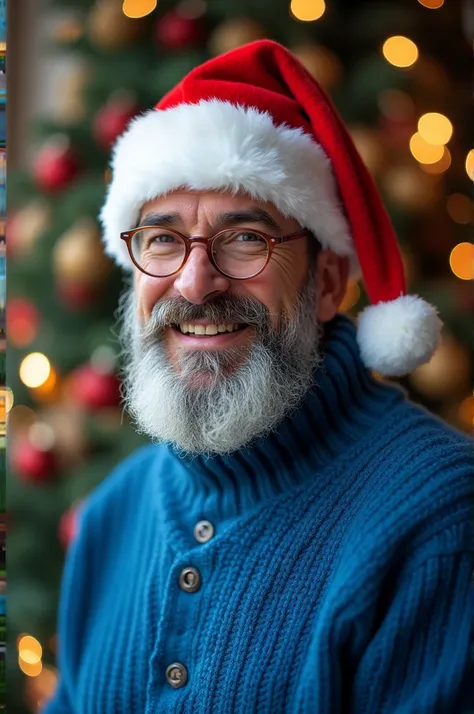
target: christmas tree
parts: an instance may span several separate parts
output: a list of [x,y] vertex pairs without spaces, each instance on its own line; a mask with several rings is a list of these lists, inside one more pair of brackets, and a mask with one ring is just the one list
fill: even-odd
[[[414,399],[459,429],[470,431],[474,404],[470,389],[472,366],[470,311],[474,306],[471,232],[473,217],[471,194],[474,158],[469,149],[468,109],[470,100],[469,9],[442,0],[355,2],[312,0],[241,0],[183,0],[176,2],[146,0],[51,0],[48,5],[71,9],[71,16],[58,25],[51,36],[51,52],[73,53],[83,61],[68,79],[56,115],[35,120],[34,138],[41,145],[31,165],[9,178],[9,283],[8,318],[9,371],[6,398],[9,432],[8,535],[9,622],[9,712],[36,712],[55,689],[57,641],[55,635],[59,584],[65,552],[74,532],[76,514],[87,494],[109,473],[113,466],[143,442],[121,410],[114,314],[122,287],[122,275],[102,253],[97,217],[110,177],[108,166],[111,145],[135,114],[152,106],[191,69],[208,58],[258,38],[270,37],[292,49],[334,100],[381,191],[400,238],[410,291],[436,305],[446,326],[443,343],[432,361],[400,382]],[[356,315],[367,303],[363,284],[350,283],[341,310]]]

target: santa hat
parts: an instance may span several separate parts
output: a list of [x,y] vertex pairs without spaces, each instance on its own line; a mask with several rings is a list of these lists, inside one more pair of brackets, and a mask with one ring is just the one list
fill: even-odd
[[274,41],[260,40],[238,48],[196,67],[150,111],[135,118],[114,146],[111,165],[113,172],[101,218],[106,252],[122,266],[131,269],[131,262],[119,233],[137,225],[140,208],[148,201],[176,189],[242,191],[254,198],[273,203],[282,214],[293,218],[316,235],[323,248],[349,258],[351,277],[362,277],[371,304],[358,317],[357,339],[364,365],[384,375],[400,376],[429,361],[438,344],[442,324],[435,308],[416,296],[406,294],[404,271],[395,233],[374,184],[331,100],[292,53]]

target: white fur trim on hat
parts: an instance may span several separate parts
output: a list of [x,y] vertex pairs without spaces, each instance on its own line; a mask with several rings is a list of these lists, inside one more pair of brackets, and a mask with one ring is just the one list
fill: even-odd
[[314,232],[323,247],[350,258],[350,275],[355,278],[360,277],[360,268],[329,160],[319,145],[301,129],[275,124],[269,113],[214,99],[192,104],[183,104],[164,110],[152,110],[134,119],[115,145],[111,165],[113,173],[106,200],[100,215],[106,252],[123,267],[132,268],[125,245],[120,239],[120,233],[137,226],[140,208],[148,201],[177,189],[244,191],[253,198],[271,202],[284,215],[295,219],[304,227]]
[[362,360],[366,366],[385,376],[401,376],[409,373],[418,366],[429,361],[439,344],[442,321],[437,317],[437,309],[416,295],[404,295],[392,301],[380,303],[366,307],[358,316],[357,339]]

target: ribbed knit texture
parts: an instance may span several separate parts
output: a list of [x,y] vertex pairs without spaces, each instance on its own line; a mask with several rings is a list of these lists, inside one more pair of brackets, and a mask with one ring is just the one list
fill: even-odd
[[[79,536],[70,548],[64,575],[59,623],[60,687],[46,714],[413,714],[467,714],[474,711],[473,678],[474,457],[472,441],[408,400],[400,387],[376,380],[361,362],[355,339],[355,326],[349,318],[339,315],[327,325],[324,342],[325,364],[301,407],[283,421],[275,433],[228,457],[179,459],[171,447],[147,446],[129,457],[93,492],[82,514]],[[197,592],[188,593],[179,588],[179,572],[188,565],[199,569],[203,583]],[[165,669],[172,661],[185,664],[189,681],[176,690],[166,681]],[[204,519],[214,524],[214,538],[199,544],[192,533],[196,523]]]

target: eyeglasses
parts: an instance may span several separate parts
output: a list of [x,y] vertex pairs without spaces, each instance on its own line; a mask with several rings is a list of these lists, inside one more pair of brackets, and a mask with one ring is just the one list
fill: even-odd
[[227,229],[207,238],[195,236],[189,237],[173,230],[158,226],[144,226],[130,231],[122,232],[120,238],[126,242],[131,260],[140,271],[152,277],[168,277],[179,272],[186,262],[193,244],[198,243],[205,245],[211,263],[221,273],[229,278],[242,280],[254,277],[263,272],[271,257],[274,249],[277,245],[310,235],[309,231],[305,230],[283,236],[276,237],[251,229]]

